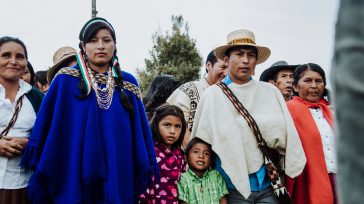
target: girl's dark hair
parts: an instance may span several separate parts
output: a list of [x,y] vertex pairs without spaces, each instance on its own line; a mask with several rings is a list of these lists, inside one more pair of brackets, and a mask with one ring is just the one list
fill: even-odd
[[[107,29],[110,33],[115,44],[116,42],[115,32],[111,24],[107,20],[103,18],[98,17],[92,19],[85,23],[83,27],[80,32],[79,38],[80,40],[79,47],[86,63],[88,59],[86,53],[84,50],[82,45],[88,43],[97,33],[101,29]],[[126,94],[123,90],[124,86],[124,80],[121,69],[119,64],[115,65],[115,70],[118,76],[117,78],[114,78],[116,87],[117,85],[120,89],[120,96],[123,106],[128,110],[131,115],[133,115],[134,109]],[[80,99],[84,99],[87,95],[86,84],[82,77],[79,86],[81,93]],[[115,50],[113,54],[113,58],[117,59],[117,50],[115,46]],[[110,60],[110,65],[109,66],[113,67],[113,60]]]
[[256,47],[247,45],[238,45],[240,46],[235,46],[230,48],[226,50],[224,55],[228,57],[230,57],[231,52],[241,49],[246,49],[254,51],[254,52],[256,55],[256,59],[258,59],[258,51]]
[[29,71],[30,75],[30,84],[31,86],[35,86],[35,74],[34,69],[30,62],[28,60],[27,63],[27,67]]
[[211,157],[210,158],[210,164],[212,168],[214,165],[215,154],[212,150],[212,148],[210,144],[201,139],[197,137],[196,137],[192,139],[191,139],[187,145],[185,151],[186,158],[187,162],[189,162],[188,159],[189,159],[188,156],[190,152],[194,145],[199,143],[207,145],[210,152]]
[[152,117],[156,108],[165,103],[168,98],[181,84],[174,76],[168,75],[158,75],[152,82],[145,97],[143,98],[143,102],[145,106],[145,111],[147,112],[149,119]]
[[182,144],[186,130],[186,120],[185,122],[183,111],[178,107],[174,105],[164,104],[163,104],[155,110],[155,112],[150,122],[150,125],[152,133],[153,138],[155,142],[162,142],[162,138],[159,131],[159,124],[162,119],[167,116],[171,115],[176,117],[180,119],[182,126],[180,136],[176,142],[172,146],[173,149],[180,148]]
[[[294,71],[293,74],[293,80],[292,84],[293,86],[297,86],[298,84],[298,82],[304,74],[305,71],[313,71],[319,73],[323,80],[325,88],[323,93],[322,98],[325,97],[327,97],[329,102],[330,101],[329,99],[328,91],[326,88],[326,76],[324,70],[318,65],[314,63],[308,63],[306,64],[299,65]],[[297,92],[293,90],[293,94],[294,96],[298,96],[298,94]]]
[[28,55],[27,50],[25,45],[22,41],[17,38],[12,37],[8,36],[3,36],[5,37],[1,37],[0,40],[0,49],[2,45],[9,42],[13,42],[19,44],[24,50],[24,52],[26,60],[28,59]]

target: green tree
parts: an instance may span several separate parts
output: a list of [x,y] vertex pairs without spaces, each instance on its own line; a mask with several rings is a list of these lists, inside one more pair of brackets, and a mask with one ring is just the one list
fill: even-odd
[[152,38],[154,43],[153,49],[149,51],[151,55],[149,59],[145,59],[145,69],[138,69],[137,73],[141,90],[145,93],[153,80],[158,75],[173,75],[182,83],[198,79],[200,68],[202,65],[202,59],[196,47],[196,41],[190,38],[188,31],[189,31],[187,21],[185,24],[183,17],[181,16],[172,16],[172,31],[171,35],[167,30],[164,35],[160,31],[155,33]]

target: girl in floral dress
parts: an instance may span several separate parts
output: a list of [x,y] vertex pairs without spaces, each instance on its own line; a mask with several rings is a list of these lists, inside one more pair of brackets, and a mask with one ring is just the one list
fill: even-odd
[[150,124],[154,141],[155,141],[155,149],[160,175],[160,181],[153,180],[155,184],[140,196],[140,203],[145,204],[178,204],[178,196],[177,183],[181,175],[185,170],[186,167],[181,146],[186,129],[186,124],[182,110],[176,106],[166,104],[157,108],[151,120]]

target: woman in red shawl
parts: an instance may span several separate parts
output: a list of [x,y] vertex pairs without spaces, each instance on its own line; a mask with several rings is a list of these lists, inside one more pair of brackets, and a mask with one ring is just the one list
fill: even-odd
[[317,64],[310,63],[298,66],[294,72],[293,87],[295,96],[287,104],[298,132],[306,155],[307,161],[305,168],[301,175],[293,179],[287,177],[286,182],[286,186],[292,197],[293,203],[298,204],[331,204],[336,203],[336,198],[334,178],[337,170],[336,164],[333,125],[333,116],[328,106],[329,102],[325,98],[327,97],[326,78],[324,70]]

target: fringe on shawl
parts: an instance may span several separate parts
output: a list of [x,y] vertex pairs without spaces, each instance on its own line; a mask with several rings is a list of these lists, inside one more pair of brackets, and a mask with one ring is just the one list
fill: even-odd
[[149,187],[153,184],[152,179],[153,175],[155,179],[156,180],[160,180],[159,170],[158,165],[155,159],[150,159],[151,162],[150,163],[146,163],[141,167],[139,172],[140,172],[136,179],[135,192],[135,199],[136,201],[139,200],[139,196],[146,191],[147,187]]
[[28,202],[32,204],[46,204],[53,203],[49,195],[45,189],[44,187],[44,183],[41,176],[37,173],[34,173],[31,177],[29,181],[27,189],[28,191]]
[[23,153],[22,158],[20,164],[20,166],[26,170],[30,170],[35,171],[36,168],[39,162],[40,156],[42,151],[41,150],[38,146],[35,146],[28,143],[28,144]]

